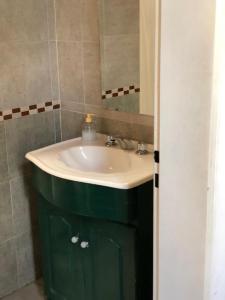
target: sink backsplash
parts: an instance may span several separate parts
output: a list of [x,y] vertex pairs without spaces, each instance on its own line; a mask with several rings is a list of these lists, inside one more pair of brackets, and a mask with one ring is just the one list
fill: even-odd
[[[131,116],[130,114],[128,119],[125,114],[124,122],[115,118],[108,118],[104,115],[105,116],[97,116],[96,121],[97,131],[101,133],[124,137],[127,138],[145,142],[153,145],[154,141],[153,118],[149,117],[142,116],[141,121],[137,119],[139,117],[137,115]],[[81,131],[82,125],[84,121],[84,115],[85,114],[66,110],[62,110],[61,113],[62,140],[65,140],[76,137],[81,136]]]

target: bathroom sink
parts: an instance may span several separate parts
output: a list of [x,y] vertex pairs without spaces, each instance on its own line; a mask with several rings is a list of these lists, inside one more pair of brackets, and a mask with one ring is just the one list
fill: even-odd
[[133,151],[123,150],[118,147],[105,147],[105,135],[98,135],[98,139],[93,144],[83,144],[81,137],[56,144],[37,150],[27,153],[25,157],[45,172],[54,176],[68,180],[92,184],[123,189],[127,189],[135,187],[148,181],[153,179],[153,157],[152,153],[147,155],[139,156]]
[[59,156],[61,161],[66,165],[72,169],[87,172],[95,172],[105,174],[111,173],[126,172],[130,170],[132,166],[132,164],[130,156],[126,154],[125,150],[104,147],[100,146],[90,146],[86,145],[86,146],[80,145],[82,146],[75,146],[61,152]]

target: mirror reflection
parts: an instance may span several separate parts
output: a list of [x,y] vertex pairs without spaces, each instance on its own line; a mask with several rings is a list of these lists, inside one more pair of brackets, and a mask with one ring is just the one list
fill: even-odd
[[154,112],[153,102],[154,104],[154,48],[155,30],[154,25],[155,21],[154,10],[154,0],[99,0],[100,28],[101,35],[100,39],[101,49],[101,67],[102,89],[102,99],[104,108],[112,110],[144,114],[153,116]]

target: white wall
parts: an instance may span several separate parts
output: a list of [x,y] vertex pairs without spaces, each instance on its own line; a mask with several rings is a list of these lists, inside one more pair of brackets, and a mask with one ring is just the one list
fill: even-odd
[[158,300],[203,300],[204,279],[205,239],[206,229],[207,183],[210,110],[212,79],[213,51],[214,43],[214,18],[215,0],[162,0],[161,63],[160,134],[160,150],[161,154],[160,169],[160,187],[158,216],[159,228],[159,242],[158,246],[159,262]]
[[210,162],[209,166],[210,170],[209,175],[208,208],[207,239],[206,275],[205,298],[207,300],[225,300],[225,194],[224,190],[225,178],[225,123],[225,44],[225,34],[224,30],[225,26],[225,4],[224,0],[217,0],[215,42],[214,77],[213,100],[211,124],[211,129]]

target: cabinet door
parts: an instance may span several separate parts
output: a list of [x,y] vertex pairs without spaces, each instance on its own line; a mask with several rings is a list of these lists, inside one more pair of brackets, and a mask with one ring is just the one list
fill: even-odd
[[125,226],[113,223],[95,222],[85,222],[86,230],[89,243],[89,247],[83,250],[83,261],[85,270],[86,282],[86,299],[95,300],[101,300],[105,299],[110,300],[136,300],[135,255],[135,229]]
[[75,243],[71,239],[79,234],[81,227],[80,219],[75,217],[71,218],[58,212],[50,207],[44,200],[39,202],[39,208],[41,235],[42,253],[43,259],[44,275],[46,291],[49,300],[72,300],[76,299],[83,300],[85,299],[84,294],[85,285],[82,261],[82,254],[79,242]]

